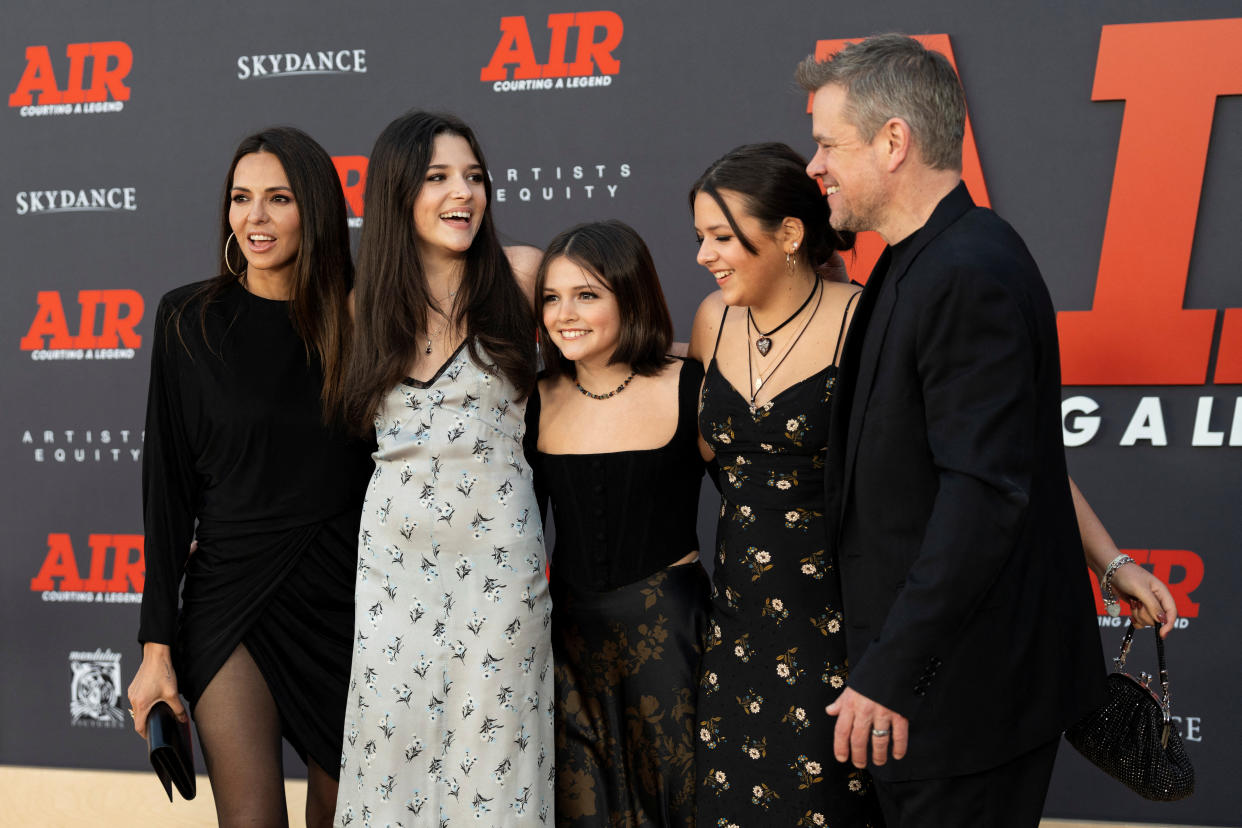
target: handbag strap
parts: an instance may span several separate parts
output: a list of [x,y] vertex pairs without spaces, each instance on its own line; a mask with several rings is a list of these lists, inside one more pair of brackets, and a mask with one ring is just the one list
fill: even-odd
[[[1157,653],[1161,691],[1160,705],[1162,710],[1164,727],[1162,737],[1162,744],[1167,745],[1168,734],[1171,724],[1171,705],[1169,685],[1169,678],[1166,664],[1163,638],[1159,635],[1159,626],[1153,626]],[[1126,632],[1122,642],[1119,654],[1114,660],[1117,672],[1124,672],[1126,661],[1132,644],[1135,628],[1132,621],[1127,626]]]

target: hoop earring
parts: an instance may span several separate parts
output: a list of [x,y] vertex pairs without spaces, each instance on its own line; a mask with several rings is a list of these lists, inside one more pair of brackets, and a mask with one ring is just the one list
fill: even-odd
[[[228,251],[230,242],[236,241],[235,235],[232,231],[224,246],[223,255],[225,266],[231,274],[239,278],[243,276],[244,272],[240,273],[233,269],[228,255]],[[238,243],[239,253],[240,251],[240,243]]]

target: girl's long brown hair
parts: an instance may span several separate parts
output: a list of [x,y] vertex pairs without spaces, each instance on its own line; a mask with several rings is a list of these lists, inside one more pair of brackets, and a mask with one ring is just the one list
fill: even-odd
[[[366,215],[359,247],[355,308],[355,334],[346,374],[345,411],[348,422],[368,431],[385,395],[404,378],[416,355],[417,338],[428,330],[428,313],[433,301],[418,250],[418,239],[413,219],[414,205],[431,162],[436,137],[443,133],[465,138],[483,171],[487,202],[478,232],[465,255],[463,278],[449,313],[451,327],[465,326],[467,348],[476,361],[494,366],[525,398],[535,383],[535,327],[529,300],[517,286],[506,255],[496,235],[491,208],[492,190],[483,153],[470,127],[453,116],[413,111],[393,121],[380,133],[370,157],[366,187]],[[478,346],[487,354],[482,360]]]

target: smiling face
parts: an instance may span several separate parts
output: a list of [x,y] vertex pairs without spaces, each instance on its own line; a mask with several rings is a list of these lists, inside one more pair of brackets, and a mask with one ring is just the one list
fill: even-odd
[[425,256],[460,257],[468,250],[481,225],[487,201],[484,179],[485,173],[466,139],[453,133],[436,135],[430,164],[425,174],[422,186],[415,199],[413,217],[420,253]]
[[230,197],[229,224],[247,261],[247,273],[262,271],[264,275],[282,280],[290,278],[301,240],[301,223],[299,210],[282,165],[275,155],[267,152],[245,154],[238,162],[234,170]]
[[812,127],[817,149],[807,168],[807,174],[820,182],[826,193],[831,212],[830,223],[834,229],[858,232],[878,229],[882,226],[888,197],[880,148],[882,130],[870,141],[864,140],[847,116],[847,93],[841,85],[829,84],[815,92],[812,104]]
[[548,262],[541,301],[543,323],[552,341],[566,359],[576,362],[585,360],[603,365],[608,363],[619,342],[622,322],[619,306],[614,294],[600,278],[564,255]]
[[739,193],[720,189],[719,194],[739,228],[755,249],[754,253],[747,250],[733,229],[721,207],[709,193],[701,191],[694,198],[694,226],[699,245],[696,261],[710,272],[721,290],[725,303],[731,306],[745,306],[762,305],[773,287],[785,273],[785,252],[775,238],[747,210],[745,199]]

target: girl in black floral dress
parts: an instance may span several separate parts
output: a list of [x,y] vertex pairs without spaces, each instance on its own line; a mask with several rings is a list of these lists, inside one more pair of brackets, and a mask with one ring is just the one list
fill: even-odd
[[829,227],[826,202],[804,171],[806,162],[782,143],[741,147],[714,163],[690,191],[701,264],[712,273],[721,289],[703,301],[695,321],[690,354],[708,358],[698,420],[706,451],[716,457],[722,500],[717,536],[713,606],[704,653],[698,707],[697,788],[698,825],[727,828],[777,825],[855,827],[882,825],[867,773],[835,761],[832,751],[834,721],[823,710],[843,689],[848,674],[839,585],[822,512],[828,413],[842,337],[858,288],[824,277],[815,266],[840,261],[835,252],[849,244]]

